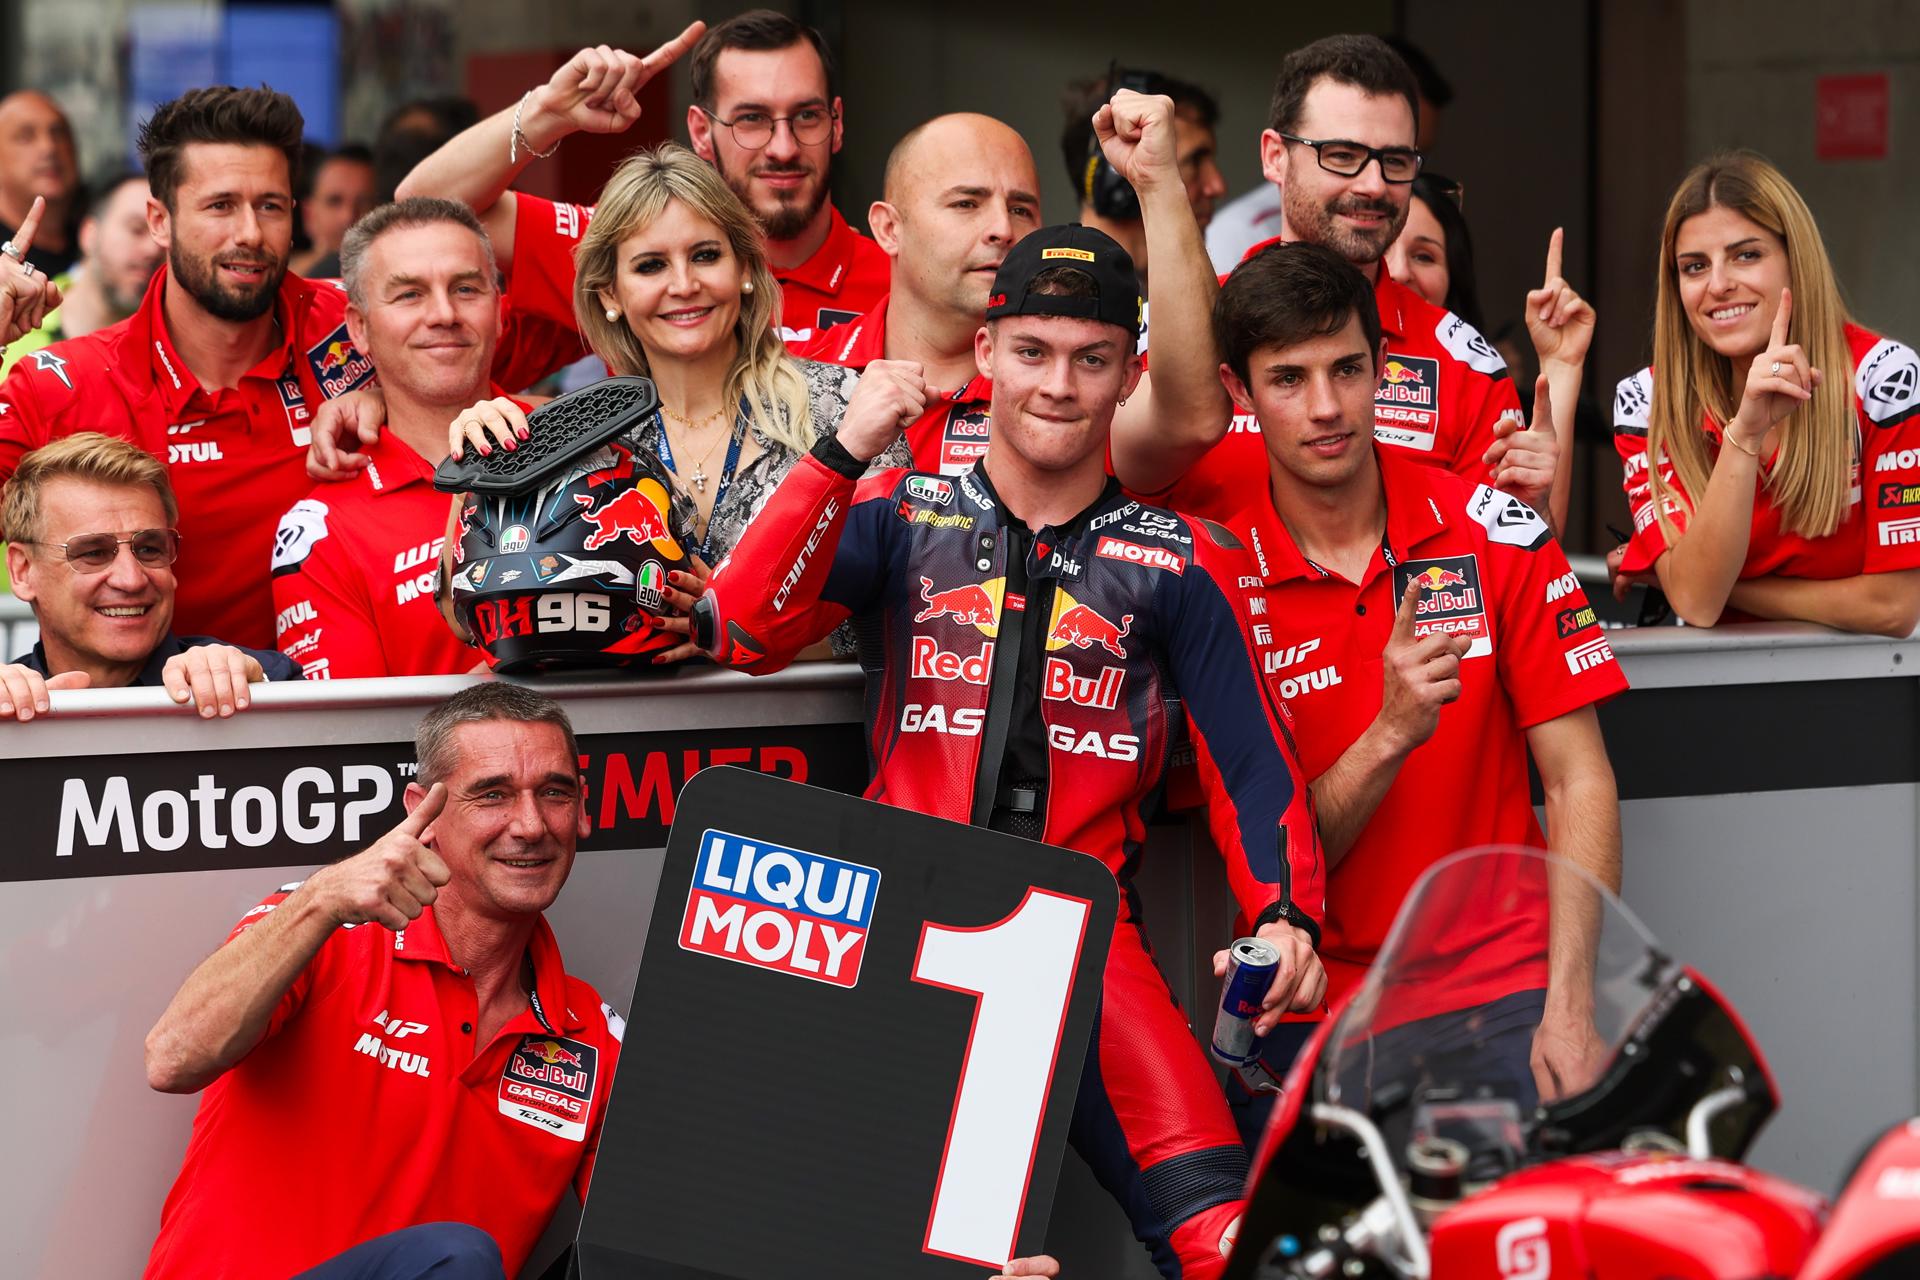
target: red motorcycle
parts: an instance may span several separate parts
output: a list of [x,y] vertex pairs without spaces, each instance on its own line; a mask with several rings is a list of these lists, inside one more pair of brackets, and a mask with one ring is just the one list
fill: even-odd
[[[1330,1277],[1454,1280],[1871,1280],[1920,1276],[1920,1119],[1896,1126],[1870,1149],[1832,1209],[1820,1195],[1740,1163],[1779,1099],[1763,1057],[1731,1005],[1701,976],[1669,956],[1619,899],[1571,867],[1536,852],[1499,848],[1457,854],[1432,867],[1410,893],[1367,981],[1296,1059],[1255,1161],[1254,1190],[1226,1280],[1323,1280]],[[1546,928],[1539,928],[1506,991],[1489,992],[1486,937],[1549,892],[1555,914],[1595,925],[1590,1086],[1541,1102],[1525,1063],[1546,987]]]

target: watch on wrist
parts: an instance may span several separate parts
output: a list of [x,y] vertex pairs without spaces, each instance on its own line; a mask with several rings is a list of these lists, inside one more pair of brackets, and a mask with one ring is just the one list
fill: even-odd
[[1306,933],[1316,951],[1321,943],[1320,929],[1315,922],[1288,899],[1283,899],[1268,905],[1253,922],[1255,932],[1268,924],[1285,923]]

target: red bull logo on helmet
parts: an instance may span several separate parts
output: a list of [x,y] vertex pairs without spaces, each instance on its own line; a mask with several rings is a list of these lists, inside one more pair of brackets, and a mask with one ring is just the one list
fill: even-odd
[[650,543],[669,557],[679,557],[682,551],[671,533],[665,514],[670,505],[662,488],[652,480],[643,480],[596,506],[597,498],[593,495],[574,495],[574,501],[583,509],[585,518],[593,528],[583,544],[585,550],[592,551],[623,538],[640,547]]
[[679,942],[682,949],[844,988],[856,986],[882,874],[877,869],[810,852],[776,846],[760,840],[709,829],[702,834],[700,854],[683,917]]

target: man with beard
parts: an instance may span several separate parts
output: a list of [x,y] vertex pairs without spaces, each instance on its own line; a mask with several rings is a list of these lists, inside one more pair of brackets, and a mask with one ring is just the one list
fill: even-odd
[[886,292],[890,266],[881,249],[849,227],[828,200],[830,162],[842,139],[841,101],[833,92],[831,63],[819,34],[778,14],[755,10],[708,31],[697,22],[646,57],[604,47],[583,50],[517,104],[473,125],[419,164],[397,190],[400,197],[423,195],[461,200],[480,215],[510,280],[514,312],[570,327],[573,321],[573,253],[593,214],[593,207],[555,202],[508,189],[520,172],[576,132],[621,133],[639,121],[641,87],[691,49],[695,103],[687,119],[693,150],[711,162],[759,221],[767,237],[768,256],[783,290],[782,324],[788,341],[797,344],[870,309]]
[[[1285,58],[1276,83],[1268,128],[1262,135],[1263,173],[1281,189],[1282,219],[1277,240],[1322,244],[1350,262],[1372,282],[1387,341],[1376,400],[1375,439],[1476,483],[1485,481],[1545,512],[1559,450],[1550,430],[1523,430],[1518,398],[1502,359],[1471,325],[1394,281],[1380,263],[1406,220],[1412,182],[1424,158],[1417,148],[1419,90],[1411,70],[1385,42],[1372,35],[1335,35],[1296,50]],[[1264,493],[1265,461],[1257,421],[1241,412],[1215,448],[1160,500],[1180,509],[1227,519]],[[1250,258],[1275,241],[1269,239],[1247,251]]]
[[138,310],[127,321],[35,351],[0,384],[0,478],[10,477],[24,452],[79,430],[101,429],[130,440],[168,463],[181,508],[177,625],[181,631],[215,635],[247,647],[270,648],[274,628],[267,568],[277,519],[310,488],[303,469],[314,415],[323,402],[372,380],[372,362],[355,348],[345,325],[346,295],[339,288],[287,275],[293,212],[291,174],[305,125],[293,100],[270,89],[220,86],[194,90],[156,109],[138,138],[153,193],[145,211],[150,232],[167,250],[168,266],[154,277]]
[[0,363],[0,377],[29,352],[66,339],[83,336],[129,318],[138,308],[146,290],[166,254],[147,227],[146,206],[151,194],[144,174],[126,170],[100,185],[78,232],[82,258],[74,274],[58,281],[63,296],[59,307],[46,315],[43,323],[8,346]]
[[693,151],[712,163],[766,231],[768,259],[782,287],[784,336],[791,343],[802,342],[873,307],[888,291],[891,262],[879,246],[852,228],[829,200],[832,158],[842,146],[844,118],[830,53],[820,33],[776,12],[755,9],[709,29],[689,56],[693,99],[686,121]]
[[453,634],[439,615],[432,584],[448,517],[448,498],[433,488],[433,469],[447,454],[448,426],[461,411],[494,394],[487,375],[500,331],[499,295],[492,250],[474,213],[455,201],[415,198],[377,207],[346,232],[340,252],[350,338],[376,364],[385,396],[386,428],[366,451],[370,464],[343,481],[321,484],[283,515],[272,551],[272,587],[278,645],[312,679],[449,674],[471,671],[484,657]]

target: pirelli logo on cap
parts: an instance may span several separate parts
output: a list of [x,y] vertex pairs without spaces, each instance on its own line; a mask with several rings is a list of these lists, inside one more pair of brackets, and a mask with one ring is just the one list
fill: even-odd
[[1093,262],[1097,259],[1094,251],[1065,247],[1054,247],[1041,250],[1041,260],[1060,259],[1067,259],[1079,261]]

